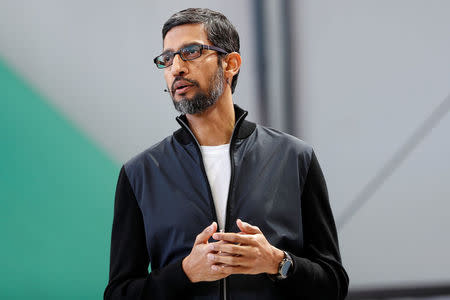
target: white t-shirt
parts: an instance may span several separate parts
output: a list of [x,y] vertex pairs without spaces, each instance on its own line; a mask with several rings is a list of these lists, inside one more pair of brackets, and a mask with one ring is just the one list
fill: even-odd
[[203,158],[205,169],[211,189],[217,217],[219,229],[224,229],[225,225],[225,220],[227,201],[230,181],[231,173],[231,164],[229,150],[230,144],[223,144],[225,145],[213,146],[200,146]]

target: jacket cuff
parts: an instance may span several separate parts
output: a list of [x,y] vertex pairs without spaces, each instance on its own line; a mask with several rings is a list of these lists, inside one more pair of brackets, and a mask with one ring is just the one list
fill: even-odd
[[161,269],[151,270],[151,271],[148,277],[148,283],[142,294],[142,299],[149,297],[155,297],[158,299],[170,299],[178,297],[182,298],[187,296],[194,284],[189,279],[182,268],[182,260],[168,265]]
[[167,271],[167,275],[174,281],[179,285],[180,289],[185,289],[189,288],[193,286],[193,284],[187,276],[182,267],[182,260],[167,266],[167,268],[163,271]]

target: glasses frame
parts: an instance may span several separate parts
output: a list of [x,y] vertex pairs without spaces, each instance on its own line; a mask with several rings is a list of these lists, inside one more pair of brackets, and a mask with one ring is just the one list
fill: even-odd
[[[166,66],[160,67],[162,65],[158,64],[157,59],[163,55],[164,55],[164,53],[161,54],[154,58],[153,61],[157,67],[159,69],[163,69],[171,66],[176,55],[179,54],[180,58],[184,61],[191,61],[201,57],[203,49],[216,51],[223,54],[228,54],[228,52],[221,48],[214,46],[210,45],[196,44],[193,44],[182,47],[178,51],[174,52],[170,52],[166,53],[167,54],[171,53],[173,55],[172,62],[171,64]],[[183,58],[182,51],[188,47],[192,47],[190,46],[199,46],[200,48],[200,55],[197,57],[190,59]]]

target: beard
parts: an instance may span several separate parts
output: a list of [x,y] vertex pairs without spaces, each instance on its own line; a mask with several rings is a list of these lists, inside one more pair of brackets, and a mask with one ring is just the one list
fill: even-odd
[[[218,69],[214,75],[210,77],[208,92],[199,91],[191,98],[184,97],[177,102],[174,98],[174,94],[171,93],[173,103],[176,110],[183,114],[197,114],[203,112],[208,108],[215,104],[224,91],[224,78],[223,69],[220,63]],[[196,81],[190,80],[189,81],[198,87],[199,85]]]

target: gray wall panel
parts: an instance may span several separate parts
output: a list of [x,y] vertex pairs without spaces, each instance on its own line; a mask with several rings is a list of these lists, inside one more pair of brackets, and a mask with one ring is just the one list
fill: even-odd
[[[297,27],[300,81],[299,95],[302,105],[298,113],[302,118],[299,129],[305,139],[314,145],[326,176],[335,216],[339,217],[356,196],[450,92],[450,20],[448,16],[450,1],[300,1],[295,3],[298,14]],[[450,282],[449,264],[450,240],[445,234],[445,228],[450,228],[450,222],[445,213],[450,209],[450,189],[447,183],[450,177],[450,140],[448,136],[450,116],[448,114],[386,181],[367,203],[339,232],[344,262],[348,269],[353,287],[378,286],[416,282],[423,283]]]

